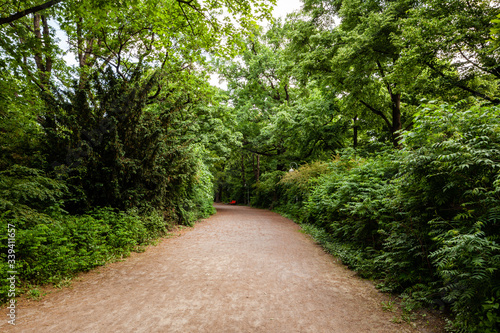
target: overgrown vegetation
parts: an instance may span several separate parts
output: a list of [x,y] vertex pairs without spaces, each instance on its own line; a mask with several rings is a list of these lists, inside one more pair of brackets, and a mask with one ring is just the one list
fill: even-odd
[[[500,105],[499,6],[493,1],[471,0],[372,0],[304,0],[300,10],[263,28],[255,24],[258,19],[269,18],[273,0],[182,1],[178,0],[102,2],[76,1],[53,2],[43,10],[35,10],[43,1],[6,1],[1,5],[0,32],[0,209],[3,250],[6,245],[6,224],[16,224],[18,269],[25,284],[63,281],[72,274],[121,256],[163,234],[171,223],[191,224],[198,218],[213,213],[212,199],[275,209],[301,223],[325,248],[363,276],[378,280],[380,289],[402,294],[408,304],[419,302],[452,312],[449,328],[459,332],[496,332],[500,330],[499,231]],[[54,32],[64,32],[77,64],[69,64]],[[226,91],[210,86],[208,72],[215,71],[228,83]],[[7,265],[4,249],[1,266]],[[31,296],[41,295],[35,287]]]
[[377,279],[382,290],[403,293],[428,305],[452,310],[456,318],[449,326],[460,331],[493,332],[499,330],[498,307],[500,300],[500,249],[498,242],[500,209],[500,109],[496,107],[475,107],[468,109],[441,104],[424,106],[416,115],[413,129],[402,133],[404,148],[400,150],[389,149],[375,154],[347,149],[329,162],[319,162],[301,167],[295,171],[284,174],[280,181],[275,183],[274,190],[282,192],[276,208],[302,224],[304,229],[329,251],[362,276]]
[[[30,2],[7,1],[1,4],[0,31],[0,164],[1,271],[0,302],[8,300],[8,271],[16,271],[17,295],[28,286],[65,281],[75,274],[138,251],[165,233],[174,224],[192,225],[196,220],[213,214],[213,178],[209,165],[224,158],[225,144],[221,139],[235,135],[226,132],[220,119],[226,116],[228,110],[220,106],[218,92],[207,81],[207,54],[226,56],[236,52],[238,36],[252,27],[255,16],[268,17],[269,7],[266,1],[232,1],[196,3],[171,0],[159,3],[155,1],[129,1],[114,3],[80,1]],[[215,17],[218,11],[230,7],[236,20],[230,23]],[[65,37],[70,49],[62,51],[56,32]],[[41,294],[35,286],[29,296],[36,298]],[[236,40],[224,39],[225,34],[231,34]],[[68,51],[76,62],[64,57]]]

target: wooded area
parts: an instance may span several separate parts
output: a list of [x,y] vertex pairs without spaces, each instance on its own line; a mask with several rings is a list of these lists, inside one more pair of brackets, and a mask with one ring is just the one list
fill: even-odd
[[[459,332],[496,332],[500,330],[500,40],[500,3],[488,0],[304,0],[302,9],[282,20],[270,19],[274,0],[125,0],[120,2],[63,0],[55,1],[8,1],[0,4],[0,149],[1,279],[6,282],[9,266],[9,225],[15,225],[16,268],[20,279],[19,292],[28,292],[33,284],[55,283],[136,250],[162,236],[174,223],[187,225],[214,212],[213,200],[274,209],[298,222],[331,252],[363,276],[376,280],[382,290],[398,293],[418,304],[450,311],[449,328]],[[227,84],[227,90],[209,85],[210,74],[217,73]],[[2,283],[0,297],[7,301],[9,286]],[[265,18],[272,23],[260,27]]]

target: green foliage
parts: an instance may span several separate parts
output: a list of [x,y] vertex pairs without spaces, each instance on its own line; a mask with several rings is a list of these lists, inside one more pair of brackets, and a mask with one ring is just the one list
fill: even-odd
[[[498,286],[500,285],[498,233],[498,224],[500,200],[499,176],[500,162],[500,110],[496,107],[474,107],[465,111],[446,105],[432,105],[421,110],[416,119],[416,125],[413,131],[404,134],[404,139],[408,147],[405,152],[403,181],[408,186],[402,193],[402,198],[407,203],[405,209],[411,215],[425,217],[420,219],[422,231],[432,237],[432,245],[427,249],[429,258],[432,262],[443,284],[440,290],[444,295],[442,300],[452,304],[452,308],[457,315],[456,327],[470,331],[480,323],[476,319],[480,317],[487,318],[486,302],[498,297]],[[490,323],[488,329],[493,330],[498,329],[498,323]]]
[[25,211],[35,210],[48,214],[55,214],[61,212],[62,198],[67,192],[67,186],[62,182],[48,177],[42,170],[30,168],[18,165],[14,165],[6,170],[0,172],[0,212],[8,216],[21,214]]
[[452,0],[448,1],[428,0],[411,9],[408,13],[408,18],[403,21],[401,26],[402,34],[397,43],[407,50],[398,65],[417,68],[422,66],[429,71],[430,79],[425,85],[432,83],[440,92],[430,99],[438,98],[442,100],[456,102],[469,96],[473,96],[483,101],[499,105],[498,80],[500,76],[498,70],[498,57],[487,42],[492,25],[491,21],[500,13],[500,9],[493,2],[478,0]]
[[252,204],[258,207],[264,207],[268,208],[273,206],[281,191],[279,184],[280,181],[285,174],[284,171],[277,170],[272,172],[268,172],[263,175],[260,180],[256,185],[255,194]]
[[[205,84],[192,96],[178,93],[166,95],[161,103],[148,104],[148,94],[164,80],[161,72],[148,72],[140,67],[128,78],[124,79],[110,68],[104,72],[93,76],[84,90],[75,85],[74,90],[55,92],[61,97],[50,101],[42,122],[45,135],[47,160],[53,168],[52,174],[68,184],[71,196],[65,201],[65,208],[72,213],[82,213],[96,206],[109,206],[123,210],[137,207],[142,210],[157,209],[168,211],[172,209],[172,218],[181,223],[190,223],[198,217],[198,209],[207,213],[206,195],[211,196],[211,187],[206,185],[208,175],[197,176],[205,167],[203,162],[198,161],[205,152],[195,147],[194,143],[207,144],[195,137],[190,128],[199,126],[192,114],[197,103],[190,101],[195,96],[203,100],[208,99]],[[196,187],[198,177],[203,182],[203,187]],[[189,79],[196,80],[198,76],[192,75]],[[194,198],[205,195],[203,200]],[[205,194],[195,194],[198,190]],[[180,80],[176,85],[182,85]]]
[[11,74],[4,59],[0,59],[0,170],[3,170],[14,164],[19,164],[34,167],[43,163],[43,159],[38,148],[41,140],[41,136],[42,132],[36,121],[37,110],[40,106],[41,102],[37,100],[36,93],[29,85]]
[[498,14],[496,18],[491,21],[493,24],[493,26],[490,33],[494,44],[494,49],[497,49],[500,45],[500,14]]
[[[405,98],[411,89],[404,81],[408,74],[414,79],[425,73],[417,70],[401,72],[396,64],[402,53],[402,49],[395,41],[401,33],[401,21],[407,16],[407,12],[413,6],[413,1],[336,1],[308,0],[305,4],[304,13],[308,19],[297,22],[291,34],[293,55],[296,59],[302,80],[317,80],[326,94],[333,95],[342,94],[345,107],[341,113],[352,119],[360,118],[371,123],[371,127],[386,132],[389,140],[397,144],[396,131],[401,130],[405,115],[402,111],[401,102],[410,103]],[[341,19],[340,24],[333,24],[336,16]]]
[[328,165],[324,162],[320,161],[302,165],[297,169],[284,174],[278,185],[281,189],[281,194],[277,203],[280,210],[285,211],[293,216],[300,217],[304,207],[303,202],[307,199],[309,194],[318,182],[318,178],[327,172]]
[[204,162],[198,157],[195,163],[197,163],[197,173],[191,177],[188,181],[184,183],[181,190],[183,195],[182,197],[177,199],[175,203],[179,223],[189,226],[193,225],[195,221],[201,218],[206,218],[215,213],[215,209],[213,206],[213,177]]
[[[346,149],[330,162],[307,165],[287,174],[273,187],[269,180],[264,183],[269,190],[279,188],[283,196],[276,202],[277,210],[303,223],[303,229],[310,234],[331,253],[337,256],[346,264],[364,276],[379,279],[382,290],[404,292],[413,308],[420,302],[451,309],[456,316],[451,325],[455,330],[467,332],[495,332],[499,327],[500,247],[498,243],[500,212],[500,109],[496,107],[464,107],[463,103],[455,106],[430,104],[420,109],[415,118],[413,129],[401,134],[403,149],[396,151],[380,151],[376,154]],[[412,320],[409,311],[406,320]]]
[[[44,214],[20,214],[15,217],[7,218],[3,217],[0,229],[2,236],[1,256],[2,264],[7,263],[6,257],[7,241],[7,223],[16,226],[16,244],[15,248],[18,277],[21,281],[38,284],[51,283],[56,283],[67,278],[80,271],[86,271],[110,261],[128,256],[131,251],[137,250],[139,245],[144,245],[165,234],[167,225],[163,217],[156,210],[145,216],[140,216],[134,211],[123,212],[114,210],[110,208],[102,208],[81,216],[68,215],[64,214],[51,217]],[[0,297],[2,302],[7,300],[7,287],[3,282]],[[6,274],[8,269],[4,269],[1,274]]]
[[163,214],[155,210],[139,216],[136,210],[125,212],[108,208],[98,209],[83,216],[69,215],[61,209],[68,187],[62,182],[48,177],[41,170],[15,165],[0,173],[0,216],[1,248],[2,276],[3,282],[0,289],[0,297],[2,302],[7,299],[8,289],[6,282],[8,268],[7,263],[7,229],[9,224],[16,227],[15,243],[16,267],[19,279],[25,283],[55,283],[80,271],[85,271],[111,260],[127,255],[139,245],[148,243],[166,233],[168,225]]

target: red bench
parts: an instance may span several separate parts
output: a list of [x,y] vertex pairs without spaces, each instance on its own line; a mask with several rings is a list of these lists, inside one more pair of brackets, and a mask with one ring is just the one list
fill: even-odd
[[235,200],[232,200],[229,204],[233,205],[237,203],[236,202]]

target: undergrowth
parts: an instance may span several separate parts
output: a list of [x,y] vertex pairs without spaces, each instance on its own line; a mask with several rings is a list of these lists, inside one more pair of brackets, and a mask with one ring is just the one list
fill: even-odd
[[[125,211],[108,207],[95,208],[84,214],[76,215],[69,214],[62,208],[67,188],[65,183],[48,177],[40,170],[19,166],[14,166],[0,173],[0,277],[2,281],[0,288],[0,303],[8,301],[10,284],[7,279],[10,271],[16,271],[16,296],[26,292],[28,297],[35,299],[40,297],[39,290],[35,286],[50,283],[60,286],[77,273],[87,271],[95,267],[128,256],[132,251],[143,252],[145,246],[154,242],[165,234],[177,219],[173,219],[169,213],[150,208],[140,212],[137,207]],[[185,206],[188,216],[184,216],[185,224],[192,224],[194,220],[206,217],[213,213],[214,208],[209,202],[209,198],[201,188],[188,202],[191,206]],[[10,262],[15,256],[15,267],[10,267]]]
[[402,149],[396,150],[388,148],[373,155],[362,150],[347,149],[330,161],[312,163],[280,177],[273,187],[266,183],[266,193],[273,193],[275,210],[293,219],[324,248],[362,276],[377,280],[381,290],[405,295],[407,304],[418,304],[451,311],[453,318],[449,323],[449,330],[459,332],[500,332],[500,173],[500,109],[496,107],[475,107],[462,111],[461,105],[427,105],[417,114],[413,128],[401,134]]

